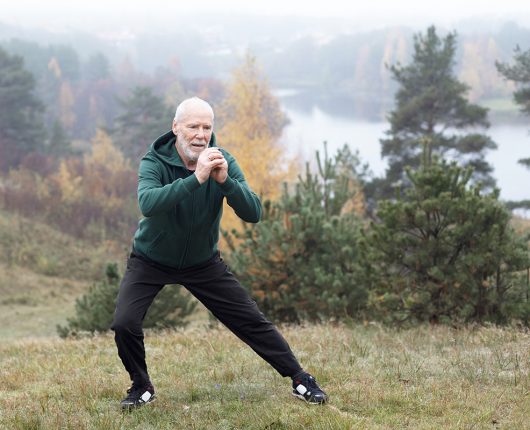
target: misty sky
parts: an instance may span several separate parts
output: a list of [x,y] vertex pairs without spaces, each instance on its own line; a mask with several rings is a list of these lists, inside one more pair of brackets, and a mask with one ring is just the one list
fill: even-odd
[[25,26],[36,26],[59,30],[63,28],[84,30],[135,29],[141,30],[155,26],[165,26],[176,23],[186,15],[186,23],[201,26],[201,16],[210,13],[219,13],[287,16],[333,17],[346,18],[363,30],[384,27],[391,25],[402,25],[416,27],[432,23],[446,25],[453,25],[471,17],[489,20],[513,20],[523,25],[530,25],[530,1],[510,0],[495,1],[479,0],[445,0],[438,2],[407,0],[373,0],[361,3],[342,0],[310,1],[306,0],[271,0],[261,1],[225,0],[221,1],[207,0],[172,1],[168,0],[101,0],[81,1],[55,0],[2,0],[0,11],[0,22]]

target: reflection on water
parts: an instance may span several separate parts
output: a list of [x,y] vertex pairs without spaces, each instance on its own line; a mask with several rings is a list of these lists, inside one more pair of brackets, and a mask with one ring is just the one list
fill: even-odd
[[320,91],[314,91],[291,89],[278,89],[273,92],[281,101],[284,108],[288,110],[295,110],[303,113],[310,114],[315,108],[333,117],[349,119],[353,117],[359,119],[370,121],[384,121],[386,113],[392,108],[393,103],[393,99],[372,93],[365,93],[357,92],[354,98],[348,95],[338,94],[332,94]]
[[[367,162],[374,173],[381,176],[384,172],[387,163],[380,158],[380,139],[384,137],[389,126],[382,115],[370,115],[385,104],[379,100],[365,106],[361,101],[344,103],[344,99],[329,99],[323,104],[322,97],[312,98],[305,93],[276,93],[282,106],[290,120],[290,124],[285,129],[282,141],[292,155],[300,155],[307,159],[312,159],[315,150],[322,149],[324,140],[328,142],[329,153],[332,154],[346,142],[353,150],[358,150],[363,162]],[[530,199],[530,171],[517,163],[517,159],[530,157],[530,125],[526,124],[493,125],[487,132],[497,144],[498,149],[489,153],[486,158],[495,167],[494,175],[501,190],[501,198],[507,200],[517,200]],[[356,114],[360,111],[361,115]]]

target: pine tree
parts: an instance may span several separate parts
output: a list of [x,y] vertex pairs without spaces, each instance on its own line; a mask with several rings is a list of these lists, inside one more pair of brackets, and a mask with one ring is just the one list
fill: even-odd
[[16,56],[11,56],[0,48],[0,169],[5,170],[11,167],[16,167],[25,155],[40,148],[46,139],[42,118],[44,108],[41,102],[35,95],[35,81],[31,73],[24,69],[23,58]]
[[[266,315],[277,321],[296,322],[348,317],[357,318],[364,307],[367,292],[357,280],[359,270],[357,266],[358,254],[356,244],[361,224],[359,214],[363,212],[363,197],[359,183],[356,179],[357,157],[345,146],[333,159],[328,157],[326,151],[322,160],[317,152],[319,174],[312,174],[307,164],[305,176],[301,176],[292,191],[285,183],[281,198],[275,203],[265,201],[262,221],[256,225],[245,225],[242,233],[235,230],[226,235],[232,251],[229,257],[231,268],[250,291]],[[234,246],[232,238],[238,239],[238,245]]]
[[52,126],[49,140],[46,148],[46,152],[51,155],[57,157],[69,155],[72,153],[71,142],[68,135],[59,121],[55,120]]
[[396,95],[396,108],[389,114],[390,130],[386,133],[389,137],[381,140],[383,157],[387,158],[389,164],[385,179],[378,184],[378,193],[389,198],[393,193],[391,188],[397,184],[408,185],[404,167],[417,168],[420,164],[422,148],[422,139],[427,138],[432,144],[431,149],[433,153],[458,161],[461,165],[473,167],[472,182],[482,181],[486,186],[494,186],[494,181],[491,176],[492,168],[485,159],[485,150],[496,148],[496,144],[486,135],[467,130],[477,127],[488,128],[487,109],[467,102],[466,95],[470,87],[456,79],[453,72],[456,46],[456,33],[450,33],[443,39],[438,36],[434,27],[430,27],[425,35],[417,34],[414,38],[414,52],[412,62],[405,67],[398,63],[389,69],[400,87]]
[[144,87],[136,87],[131,92],[130,97],[119,101],[121,108],[123,111],[115,120],[115,127],[112,133],[113,139],[127,157],[132,159],[136,164],[147,151],[150,144],[158,137],[171,129],[171,123],[174,113],[172,109],[165,105],[162,98],[153,94],[152,88]]
[[[523,52],[520,47],[516,47],[514,54],[514,64],[510,65],[503,63],[496,62],[497,70],[503,75],[505,79],[515,82],[517,86],[517,88],[513,95],[516,103],[520,105],[521,111],[527,115],[530,115],[530,49]],[[518,161],[523,165],[530,169],[530,158],[525,158]]]
[[[76,316],[72,318],[68,318],[66,326],[57,326],[57,331],[62,338],[82,332],[104,332],[109,330],[113,319],[119,287],[120,276],[116,264],[108,264],[106,270],[106,280],[94,285],[84,295],[77,299],[75,304]],[[143,325],[146,328],[157,328],[180,327],[186,325],[186,319],[194,310],[197,304],[190,295],[181,294],[180,286],[174,285],[168,285],[160,292],[147,312]]]
[[514,309],[523,298],[525,288],[515,274],[528,266],[528,254],[526,242],[515,237],[510,225],[510,214],[498,200],[498,190],[484,196],[478,186],[470,186],[471,169],[431,157],[428,145],[424,151],[422,165],[416,171],[406,169],[411,186],[395,201],[381,201],[378,212],[379,222],[374,223],[361,242],[366,281],[371,290],[371,309],[380,317],[388,321],[401,322],[495,321],[504,322],[515,315]]
[[106,56],[100,52],[91,55],[83,65],[83,76],[86,80],[93,81],[98,81],[102,80],[109,79],[111,75],[109,62]]

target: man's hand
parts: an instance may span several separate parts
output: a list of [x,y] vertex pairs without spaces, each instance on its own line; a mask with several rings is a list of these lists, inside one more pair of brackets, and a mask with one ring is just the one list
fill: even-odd
[[228,164],[221,152],[220,154],[222,158],[222,164],[221,164],[217,167],[213,168],[210,173],[210,177],[214,179],[217,183],[221,184],[225,182],[228,176]]
[[197,161],[195,172],[196,177],[201,184],[205,182],[210,176],[219,183],[222,183],[226,180],[228,167],[223,155],[218,148],[206,148],[200,155]]

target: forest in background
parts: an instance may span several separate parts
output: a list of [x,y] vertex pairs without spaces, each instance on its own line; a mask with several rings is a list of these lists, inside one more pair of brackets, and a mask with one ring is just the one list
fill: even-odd
[[[225,33],[215,26],[198,29],[185,28],[173,32],[146,34],[91,34],[71,32],[58,34],[42,30],[20,29],[0,24],[0,46],[10,53],[24,57],[25,66],[37,80],[37,93],[46,106],[46,122],[49,127],[57,120],[71,140],[90,140],[98,127],[111,127],[120,111],[120,99],[125,99],[130,89],[136,86],[148,86],[170,106],[185,94],[198,93],[209,99],[215,105],[223,97],[223,84],[248,52],[257,58],[272,88],[288,88],[308,92],[321,101],[322,108],[338,115],[336,104],[330,103],[338,97],[345,102],[340,106],[361,106],[355,112],[380,121],[393,105],[393,95],[397,88],[387,67],[398,62],[408,63],[413,53],[413,31],[406,28],[395,28],[348,34],[309,34],[309,28],[301,26],[298,32],[278,24],[272,34],[253,33],[234,24],[234,33]],[[455,74],[470,86],[469,99],[491,108],[493,117],[502,120],[517,120],[517,110],[510,101],[514,86],[500,77],[495,68],[495,61],[508,61],[517,45],[524,49],[529,48],[530,30],[511,23],[506,23],[495,29],[461,30],[455,58]]]
[[[382,153],[390,162],[385,178],[369,177],[368,168],[346,147],[336,154],[318,153],[317,172],[286,156],[279,139],[288,120],[282,112],[259,59],[247,52],[225,81],[214,78],[185,78],[180,72],[179,60],[148,73],[138,71],[130,62],[118,69],[102,52],[82,60],[73,47],[12,40],[0,52],[3,98],[0,115],[2,121],[0,205],[4,211],[43,222],[75,238],[97,245],[110,241],[126,248],[140,216],[135,199],[136,167],[148,144],[167,130],[174,111],[173,102],[194,94],[211,101],[216,111],[216,131],[224,147],[235,154],[253,189],[262,196],[266,208],[263,222],[256,229],[241,224],[227,210],[223,248],[229,255],[236,271],[267,312],[277,320],[295,322],[333,318],[373,318],[402,322],[493,321],[501,324],[516,318],[528,324],[527,246],[524,237],[516,237],[510,225],[510,214],[500,201],[484,153],[497,147],[487,135],[488,110],[474,102],[473,87],[462,79],[459,61],[463,43],[456,32],[440,36],[433,27],[412,37],[411,46],[389,43],[386,57],[377,59],[378,67],[389,75],[397,91],[384,91],[394,97],[393,109],[386,112],[389,123],[388,138],[381,140]],[[39,263],[42,273],[61,274],[61,262],[33,249],[21,254],[11,251],[12,232],[4,232],[8,265]],[[514,91],[527,81],[523,75],[493,54],[487,68],[495,70],[496,80]],[[514,57],[524,70],[527,51],[515,51],[515,45],[502,55],[512,64]],[[363,69],[367,59],[352,47],[352,60]],[[115,287],[116,274],[101,285]],[[300,312],[293,304],[300,300],[305,304]],[[261,148],[259,157],[253,156],[255,146]],[[522,100],[515,101],[525,107],[524,86]],[[24,56],[11,53],[16,46]],[[411,59],[399,61],[400,55]]]

